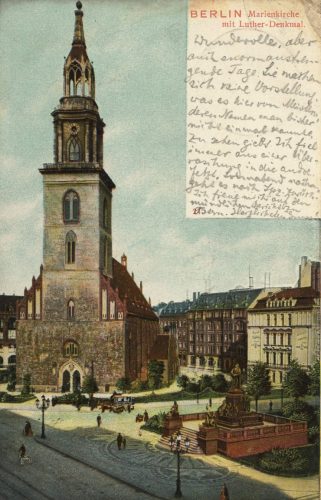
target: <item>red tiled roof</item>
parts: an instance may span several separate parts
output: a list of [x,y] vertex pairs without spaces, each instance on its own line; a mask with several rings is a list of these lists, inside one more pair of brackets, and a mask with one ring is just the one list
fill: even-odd
[[151,349],[149,357],[152,361],[154,359],[157,360],[167,360],[168,358],[169,344],[169,335],[165,335],[161,334],[162,335],[157,335],[156,339]]
[[159,320],[158,319],[152,308],[135,282],[128,272],[125,266],[121,265],[117,260],[113,259],[113,277],[111,280],[111,285],[114,290],[118,289],[119,298],[123,301],[126,299],[126,303],[127,311],[133,315],[148,318],[155,320]]

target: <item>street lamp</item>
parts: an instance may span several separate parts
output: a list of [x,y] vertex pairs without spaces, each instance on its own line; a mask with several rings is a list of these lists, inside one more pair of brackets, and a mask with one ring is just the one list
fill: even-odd
[[180,445],[180,442],[179,442],[177,443],[176,444],[176,449],[173,450],[175,454],[176,452],[177,458],[177,472],[176,487],[176,491],[174,496],[177,498],[181,498],[182,496],[181,488],[180,469],[180,456],[183,451]]
[[42,412],[42,429],[41,438],[44,439],[45,439],[45,431],[44,416],[45,410],[47,410],[49,408],[50,402],[49,398],[46,399],[44,395],[41,396],[41,401],[37,398],[35,402],[37,409],[41,410]]

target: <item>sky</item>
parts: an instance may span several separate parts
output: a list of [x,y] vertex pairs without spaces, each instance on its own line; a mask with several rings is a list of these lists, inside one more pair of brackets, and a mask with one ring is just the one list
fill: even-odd
[[[314,260],[319,259],[319,222],[310,220],[213,220],[193,220],[185,218],[185,100],[186,40],[186,0],[88,0],[83,2],[85,36],[88,54],[94,65],[96,80],[96,100],[102,117],[106,123],[104,139],[104,167],[117,186],[113,196],[113,256],[119,260],[123,252],[128,256],[128,270],[134,273],[136,282],[142,281],[145,297],[151,297],[152,303],[191,298],[193,291],[223,291],[239,286],[248,286],[249,265],[255,288],[264,285],[264,272],[271,272],[271,286],[295,286],[300,258],[305,255]],[[22,295],[25,286],[30,287],[32,275],[38,275],[42,257],[42,177],[38,171],[42,164],[52,162],[53,139],[52,112],[62,96],[64,56],[68,56],[73,36],[75,2],[63,0],[0,0],[1,91],[0,98],[0,293]]]

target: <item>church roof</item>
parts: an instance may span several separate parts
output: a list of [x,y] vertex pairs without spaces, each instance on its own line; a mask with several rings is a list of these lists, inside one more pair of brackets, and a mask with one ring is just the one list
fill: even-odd
[[148,302],[144,296],[139,286],[135,282],[128,272],[126,266],[122,265],[115,259],[113,259],[113,277],[111,280],[111,285],[114,290],[118,289],[118,293],[119,297],[122,301],[126,300],[126,304],[127,312],[136,316],[139,316],[156,320],[158,319],[150,304]]

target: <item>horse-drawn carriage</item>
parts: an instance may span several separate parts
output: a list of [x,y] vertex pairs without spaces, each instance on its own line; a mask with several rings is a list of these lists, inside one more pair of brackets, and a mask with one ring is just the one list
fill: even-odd
[[102,413],[108,410],[115,413],[121,413],[124,411],[130,411],[134,410],[134,399],[133,397],[120,394],[113,394],[111,397],[103,401],[100,401],[99,405]]

